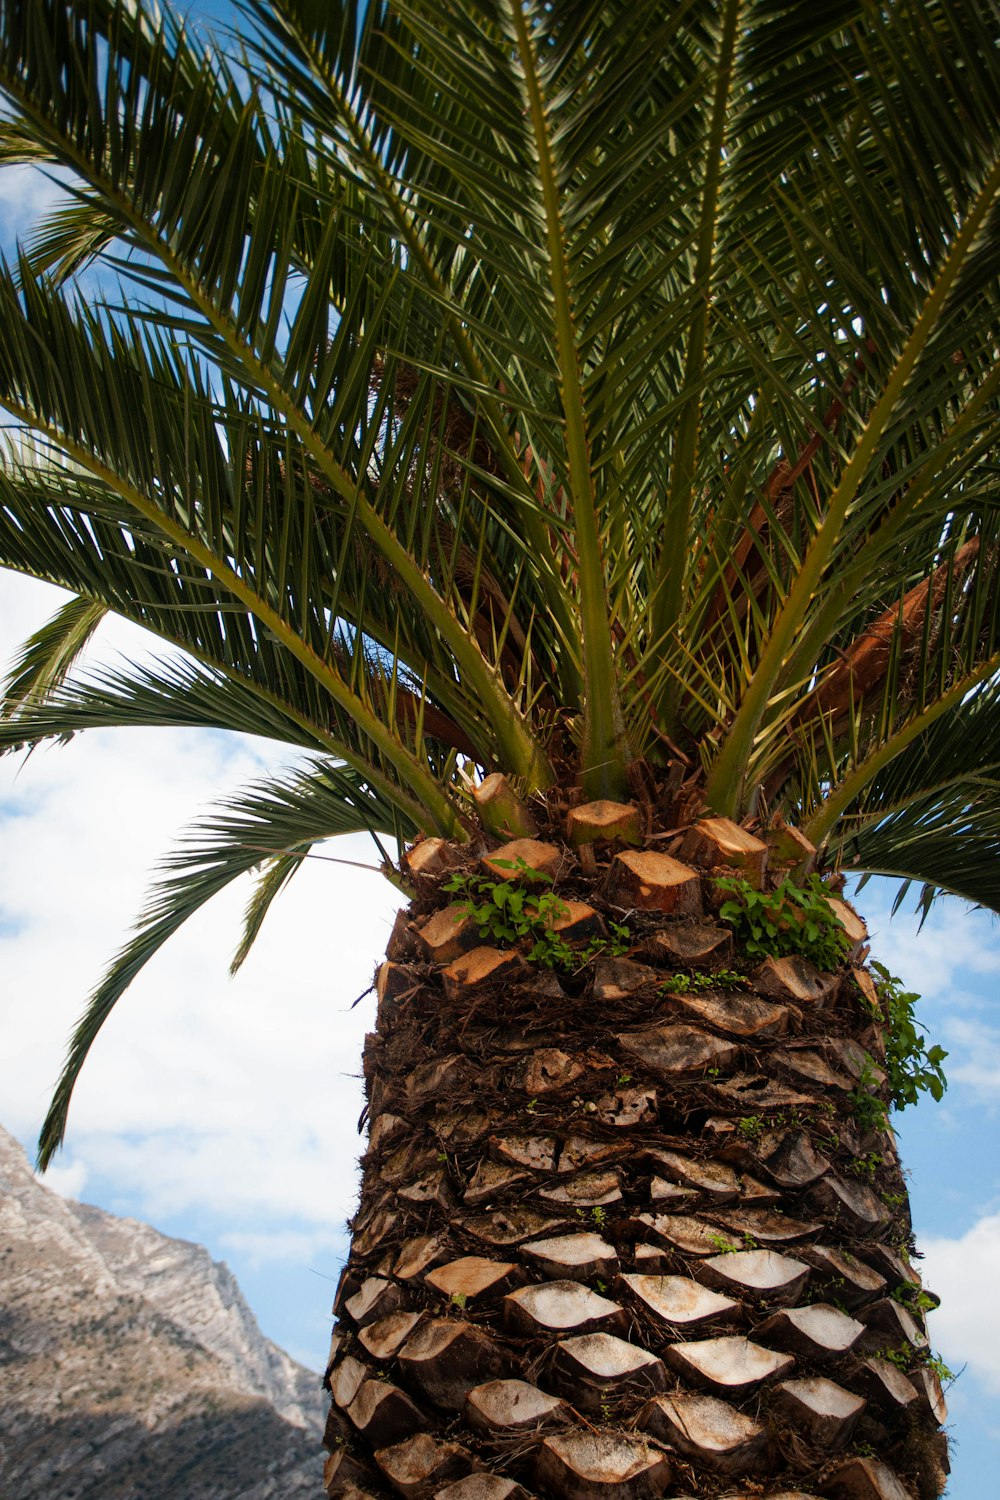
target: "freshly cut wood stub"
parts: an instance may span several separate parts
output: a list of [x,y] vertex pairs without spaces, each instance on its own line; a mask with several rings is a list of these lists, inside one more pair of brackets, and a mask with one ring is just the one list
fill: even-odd
[[418,991],[422,981],[418,970],[410,966],[394,962],[385,962],[379,967],[376,978],[376,992],[378,1003],[378,1013],[380,1026],[385,1020],[387,1015],[396,1003],[402,1001]]
[[708,1257],[719,1252],[721,1235],[717,1228],[695,1217],[677,1214],[661,1214],[639,1213],[632,1222],[645,1239],[651,1237],[660,1243],[688,1255]]
[[562,906],[557,914],[546,919],[546,926],[549,931],[569,941],[581,941],[593,938],[606,937],[607,933],[603,918],[593,907],[583,902],[568,899],[562,901]]
[[639,813],[635,804],[625,804],[602,799],[571,808],[567,816],[566,828],[569,841],[575,848],[601,840],[618,840],[630,844],[638,844],[643,840]]
[[445,994],[450,1001],[457,1003],[482,987],[502,981],[509,983],[525,976],[530,971],[520,954],[512,950],[502,950],[480,945],[452,961],[441,973]]
[[730,1036],[751,1039],[784,1036],[791,1030],[799,1013],[791,1008],[741,994],[714,995],[709,994],[674,994],[667,997],[672,1007],[704,1021]]
[[843,927],[848,944],[848,956],[852,961],[859,958],[869,936],[867,926],[851,905],[836,897],[827,897],[829,906]]
[[740,1194],[740,1182],[733,1168],[721,1162],[685,1156],[676,1152],[652,1149],[647,1155],[647,1160],[665,1176],[708,1195],[713,1202],[728,1202],[737,1199]]
[[864,1394],[874,1406],[884,1409],[905,1409],[914,1407],[918,1400],[917,1392],[904,1373],[889,1361],[874,1356],[861,1361],[851,1379],[851,1384]]
[[866,1404],[864,1399],[845,1390],[831,1380],[815,1376],[779,1383],[774,1392],[774,1404],[812,1443],[833,1449],[844,1446],[849,1439]]
[[523,1380],[512,1379],[489,1382],[471,1390],[466,1401],[466,1414],[471,1425],[478,1430],[489,1433],[504,1434],[536,1429],[543,1424],[568,1420],[570,1413],[565,1403]]
[[403,1442],[376,1451],[375,1460],[395,1489],[403,1496],[420,1500],[449,1478],[458,1477],[464,1469],[471,1467],[470,1455],[456,1444],[436,1440],[423,1432]]
[[817,1272],[816,1281],[821,1285],[827,1279],[835,1290],[835,1296],[850,1310],[871,1301],[885,1290],[885,1278],[854,1255],[826,1246],[817,1244],[803,1247],[798,1252]]
[[344,1448],[338,1448],[325,1458],[323,1473],[324,1489],[331,1500],[352,1500],[356,1495],[367,1496],[379,1485],[378,1477],[364,1462],[354,1457]]
[[553,1233],[569,1225],[570,1219],[543,1213],[524,1205],[514,1205],[475,1216],[460,1218],[455,1221],[457,1227],[484,1243],[500,1249],[518,1245],[527,1240]]
[[560,1386],[580,1410],[599,1411],[607,1400],[638,1391],[648,1394],[664,1389],[668,1380],[662,1362],[648,1351],[613,1335],[596,1333],[566,1339],[558,1344],[553,1365]]
[[391,1359],[413,1331],[423,1315],[421,1311],[400,1311],[386,1317],[360,1331],[358,1337],[361,1344],[373,1357],[381,1361]]
[[345,1311],[360,1328],[385,1317],[396,1311],[402,1303],[403,1295],[399,1287],[381,1277],[370,1277],[365,1280],[357,1293],[345,1302]]
[[469,1182],[463,1195],[464,1202],[471,1206],[487,1202],[503,1192],[519,1184],[530,1181],[530,1175],[527,1171],[508,1165],[487,1160],[480,1163]]
[[823,1226],[815,1221],[797,1220],[780,1213],[773,1213],[766,1210],[737,1209],[712,1212],[717,1221],[741,1235],[749,1235],[754,1239],[765,1244],[791,1243],[805,1238],[819,1230]]
[[518,1289],[505,1297],[503,1308],[505,1326],[514,1332],[529,1336],[548,1333],[623,1332],[627,1328],[628,1318],[621,1306],[576,1281],[558,1280]]
[[386,956],[390,961],[405,962],[415,959],[419,954],[410,912],[405,908],[401,908],[396,915],[386,947]]
[[685,834],[679,851],[683,859],[707,869],[714,869],[721,866],[740,871],[745,879],[758,888],[762,881],[768,858],[768,845],[726,817],[712,817],[703,819],[692,825]]
[[917,1393],[918,1399],[927,1414],[939,1425],[943,1425],[947,1420],[948,1411],[940,1379],[934,1371],[925,1366],[921,1366],[908,1377]]
[[523,1253],[530,1263],[543,1274],[557,1280],[582,1278],[587,1279],[602,1278],[605,1282],[617,1275],[619,1264],[617,1254],[613,1247],[595,1233],[586,1232],[577,1234],[529,1242],[523,1246]]
[[625,1052],[641,1060],[646,1068],[669,1077],[676,1077],[701,1072],[710,1067],[728,1069],[734,1065],[738,1057],[738,1047],[698,1028],[682,1023],[672,1024],[666,1023],[635,1033],[618,1034],[617,1040]]
[[555,1169],[557,1142],[555,1137],[524,1134],[516,1134],[502,1137],[492,1137],[489,1145],[499,1159],[514,1165],[527,1167],[534,1171],[551,1172]]
[[547,1438],[538,1453],[537,1472],[541,1487],[566,1500],[654,1500],[663,1494],[671,1478],[671,1467],[665,1455],[644,1441],[624,1434],[576,1429]]
[[463,1410],[467,1392],[477,1385],[506,1374],[505,1359],[488,1333],[462,1320],[441,1317],[422,1324],[401,1349],[398,1358],[400,1367],[407,1379],[435,1404],[450,1410]]
[[744,1296],[748,1293],[791,1302],[796,1301],[809,1276],[809,1267],[796,1259],[772,1250],[758,1249],[721,1253],[701,1262],[694,1268],[698,1278],[709,1285]]
[[505,844],[488,855],[482,861],[483,868],[488,875],[496,879],[521,883],[549,883],[559,872],[564,856],[556,845],[530,838],[519,838]]
[[877,1458],[852,1458],[826,1479],[821,1487],[821,1493],[835,1500],[912,1500],[912,1495],[890,1468]]
[[538,1196],[544,1201],[556,1205],[564,1205],[574,1209],[608,1205],[620,1201],[622,1197],[619,1174],[613,1170],[586,1171],[539,1192]]
[[502,1476],[485,1473],[475,1473],[434,1491],[434,1500],[532,1500],[530,1494],[514,1481]]
[[888,1222],[890,1216],[886,1207],[873,1191],[864,1184],[841,1178],[830,1172],[813,1186],[808,1196],[810,1206],[834,1222],[843,1225],[853,1233],[862,1236],[872,1233]]
[[416,929],[416,936],[423,954],[430,962],[447,963],[478,944],[478,924],[466,911],[462,904],[455,903],[435,913]]
[[382,1379],[368,1379],[363,1382],[354,1400],[347,1409],[347,1415],[359,1433],[363,1434],[372,1448],[385,1447],[399,1442],[428,1425],[427,1418],[404,1392]]
[[829,1304],[816,1303],[803,1307],[782,1309],[756,1328],[756,1335],[779,1347],[814,1360],[826,1360],[845,1353],[852,1348],[865,1331],[864,1325]]
[[423,876],[434,877],[443,875],[458,864],[459,858],[453,847],[444,839],[436,837],[421,840],[407,851],[404,857],[407,868],[411,876]]
[[791,1001],[800,1006],[823,1007],[839,987],[841,982],[839,974],[822,973],[807,958],[792,955],[784,957],[767,957],[751,977],[754,988],[779,1000]]
[[685,1276],[630,1273],[621,1276],[621,1282],[644,1309],[665,1323],[682,1328],[696,1327],[732,1312],[738,1305],[734,1300],[698,1284],[695,1280]]
[[768,1174],[782,1187],[799,1189],[814,1183],[829,1170],[830,1164],[815,1148],[804,1131],[790,1131],[769,1136],[761,1145],[761,1155],[766,1165]]
[[645,940],[638,950],[639,956],[653,963],[680,964],[710,963],[720,965],[731,957],[733,946],[731,929],[706,922],[687,920],[677,920]]
[[655,1396],[643,1409],[638,1418],[638,1426],[686,1457],[700,1462],[715,1472],[751,1474],[757,1471],[766,1452],[766,1431],[758,1422],[734,1409],[730,1404],[715,1397],[684,1394],[670,1394]]
[[679,915],[700,915],[702,910],[701,882],[697,872],[666,855],[651,852],[627,851],[615,856],[607,881],[607,896],[620,907],[659,911]]
[[774,868],[792,870],[803,878],[810,873],[815,862],[816,848],[797,828],[781,822],[763,832],[769,851],[769,864]]
[[523,1268],[516,1263],[497,1261],[478,1256],[466,1256],[443,1265],[427,1274],[424,1280],[444,1296],[464,1305],[466,1301],[489,1301],[501,1297],[525,1279]]
[[879,1014],[879,1001],[878,990],[872,976],[866,969],[859,967],[854,967],[851,972],[853,978],[859,989],[864,1000],[874,1014]]
[[665,1359],[684,1379],[694,1385],[733,1397],[747,1393],[766,1380],[782,1376],[790,1372],[795,1362],[791,1355],[777,1353],[740,1336],[729,1336],[668,1346],[664,1352]]
[[499,837],[511,838],[532,838],[537,832],[537,827],[530,813],[517,796],[506,777],[501,773],[495,772],[486,776],[473,793],[479,815],[485,827]]
[[373,1373],[368,1366],[351,1355],[345,1355],[335,1366],[331,1372],[330,1383],[334,1402],[341,1408],[347,1408],[355,1398],[363,1383]]
[[525,1092],[532,1096],[538,1096],[570,1086],[586,1072],[586,1065],[584,1061],[557,1048],[543,1048],[538,1050],[526,1061],[520,1085]]
[[406,1281],[412,1280],[421,1275],[430,1267],[444,1260],[447,1254],[446,1242],[440,1236],[428,1235],[415,1237],[404,1242],[392,1268],[392,1273],[397,1279]]

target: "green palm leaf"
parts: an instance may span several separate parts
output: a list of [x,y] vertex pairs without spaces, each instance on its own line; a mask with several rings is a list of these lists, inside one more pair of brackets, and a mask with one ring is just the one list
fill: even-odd
[[[476,782],[499,770],[523,796],[571,783],[590,796],[686,786],[688,801],[753,825],[779,813],[826,841],[822,857],[1000,904],[992,873],[995,780],[990,715],[1000,664],[1000,531],[995,454],[1000,431],[1000,136],[1000,33],[992,0],[793,3],[774,0],[614,0],[570,5],[521,0],[246,0],[227,47],[207,48],[167,12],[106,0],[0,0],[0,163],[40,166],[66,193],[0,275],[0,400],[15,427],[0,465],[0,564],[65,586],[78,597],[30,642],[11,676],[0,731],[6,749],[96,725],[199,723],[262,735],[319,756],[382,831],[471,833]],[[184,910],[183,881],[202,893],[241,863],[224,837],[225,859],[178,866],[103,995],[114,996]],[[321,797],[296,803],[249,909],[243,950],[306,851],[334,827]],[[150,629],[183,658],[82,676],[77,659],[103,610]]]

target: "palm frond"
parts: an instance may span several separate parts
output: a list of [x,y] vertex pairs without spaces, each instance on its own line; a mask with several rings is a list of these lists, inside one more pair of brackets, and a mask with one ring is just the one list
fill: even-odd
[[266,860],[324,838],[357,831],[387,834],[401,839],[415,834],[416,828],[401,818],[397,809],[348,768],[316,764],[292,778],[260,782],[223,805],[219,812],[201,821],[165,863],[165,876],[155,884],[130,940],[117,955],[94,992],[78,1024],[40,1136],[38,1163],[44,1169],[62,1142],[73,1089],[82,1066],[101,1029],[125,990],[165,943],[195,911],[240,876]]
[[21,715],[47,701],[62,685],[109,611],[105,604],[78,596],[65,602],[50,620],[32,633],[13,662],[2,688],[3,716]]

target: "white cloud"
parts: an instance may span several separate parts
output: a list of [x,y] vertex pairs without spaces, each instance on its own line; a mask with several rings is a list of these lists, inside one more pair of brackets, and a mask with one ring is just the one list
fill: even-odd
[[238,1232],[223,1234],[220,1238],[220,1245],[240,1254],[256,1269],[273,1263],[292,1262],[303,1264],[330,1263],[339,1259],[347,1250],[347,1234],[321,1230],[313,1231],[276,1230],[269,1232]]
[[994,1291],[1000,1279],[1000,1212],[981,1217],[963,1236],[956,1238],[917,1235],[924,1254],[922,1272],[927,1285],[943,1298],[942,1307],[929,1316],[930,1337],[952,1370],[968,1365],[970,1373],[980,1379],[988,1391],[1000,1393],[1000,1301]]
[[887,899],[884,886],[867,885],[855,901],[868,923],[872,938],[872,956],[928,1000],[932,998],[956,1005],[979,1005],[978,1001],[968,993],[960,976],[983,977],[1000,974],[1000,943],[984,941],[987,917],[954,898],[945,897],[935,903],[921,930],[916,917],[906,905],[891,918],[891,899]]
[[61,187],[44,172],[30,165],[12,165],[0,170],[0,236],[9,250],[16,238],[25,234],[39,218],[51,211],[60,199],[65,200],[65,194]]
[[975,1092],[978,1097],[987,1101],[1000,1100],[1000,1032],[978,1021],[955,1018],[949,1020],[943,1032],[943,1039],[951,1051],[945,1068],[951,1085],[961,1085]]
[[[351,1009],[384,949],[398,897],[378,875],[310,860],[275,906],[254,951],[234,982],[227,973],[250,883],[216,898],[170,941],[119,1003],[93,1048],[74,1097],[66,1150],[48,1181],[74,1196],[98,1180],[115,1186],[113,1209],[156,1219],[197,1211],[225,1217],[233,1234],[267,1234],[286,1223],[328,1239],[338,1234],[355,1196],[361,1042],[372,1020],[373,1000]],[[0,864],[0,1088],[4,1124],[23,1136],[37,1132],[74,1020],[140,908],[153,865],[200,810],[280,759],[280,752],[252,741],[186,731],[90,731],[65,747],[38,750],[23,765],[0,759],[0,821],[5,856]],[[58,596],[6,574],[0,588],[0,658],[54,607]],[[117,627],[107,636],[135,656],[149,638]],[[332,852],[371,861],[371,843],[358,837]]]
[[83,1197],[89,1172],[85,1163],[81,1161],[54,1164],[45,1175],[45,1185],[62,1196],[80,1201]]

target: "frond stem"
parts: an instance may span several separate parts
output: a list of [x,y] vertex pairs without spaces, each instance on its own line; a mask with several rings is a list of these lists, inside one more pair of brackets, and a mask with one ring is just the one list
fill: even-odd
[[525,102],[533,139],[545,225],[559,371],[559,385],[564,418],[579,586],[584,675],[584,739],[581,752],[584,791],[598,798],[624,795],[627,755],[624,726],[619,701],[586,416],[561,213],[561,201],[540,78],[528,24],[520,0],[507,0],[523,79]]
[[[675,433],[661,547],[652,602],[652,639],[668,641],[681,616],[685,577],[690,552],[688,535],[702,410],[703,382],[711,317],[711,304],[725,142],[742,0],[727,0],[721,35],[710,126],[693,281],[696,302],[688,333],[682,389],[686,392]],[[677,690],[670,679],[658,705],[667,734],[675,733]]]
[[992,655],[973,672],[967,674],[931,705],[916,715],[856,765],[852,771],[834,788],[801,831],[818,846],[825,840],[837,821],[875,775],[943,714],[960,703],[977,686],[1000,670],[1000,652]]
[[834,553],[845,520],[917,362],[933,332],[1000,187],[1000,159],[988,173],[948,253],[882,392],[830,499],[827,512],[806,551],[799,570],[779,612],[735,718],[716,757],[706,787],[706,799],[715,812],[732,818],[741,806],[747,767],[757,732],[773,692],[786,667],[793,641],[805,622],[825,570]]

